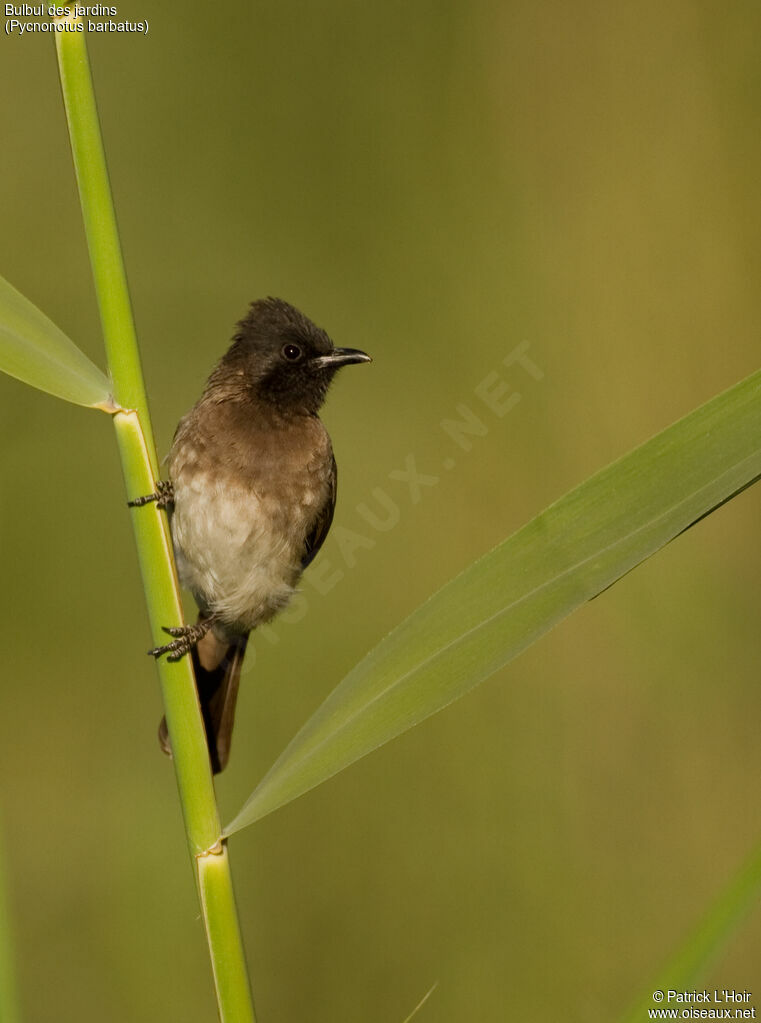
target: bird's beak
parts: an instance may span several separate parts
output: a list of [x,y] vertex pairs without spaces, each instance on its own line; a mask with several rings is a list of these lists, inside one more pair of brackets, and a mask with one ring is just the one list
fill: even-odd
[[316,357],[310,360],[311,366],[318,370],[329,368],[336,369],[344,365],[368,362],[372,361],[371,357],[364,352],[360,350],[349,348],[334,348],[331,352],[325,355]]

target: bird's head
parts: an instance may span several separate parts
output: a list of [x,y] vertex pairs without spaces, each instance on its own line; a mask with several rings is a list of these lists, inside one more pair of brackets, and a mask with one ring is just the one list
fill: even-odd
[[253,302],[246,316],[240,321],[231,347],[218,368],[226,374],[233,372],[249,394],[255,399],[268,402],[282,412],[294,411],[316,413],[324,401],[326,393],[335,373],[341,366],[371,361],[370,356],[360,350],[349,348],[336,348],[327,334],[289,303],[277,298],[267,298]]

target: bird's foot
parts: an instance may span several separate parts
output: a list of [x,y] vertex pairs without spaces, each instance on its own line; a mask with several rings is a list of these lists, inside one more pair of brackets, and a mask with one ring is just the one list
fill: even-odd
[[141,496],[127,502],[129,507],[140,507],[151,502],[155,501],[157,508],[165,508],[174,502],[174,489],[171,481],[159,480],[156,485],[156,492],[152,494]]
[[211,619],[205,619],[194,625],[174,627],[162,627],[164,632],[173,637],[173,641],[167,644],[153,648],[147,653],[157,659],[166,653],[169,662],[176,661],[189,652],[207,632],[211,626]]

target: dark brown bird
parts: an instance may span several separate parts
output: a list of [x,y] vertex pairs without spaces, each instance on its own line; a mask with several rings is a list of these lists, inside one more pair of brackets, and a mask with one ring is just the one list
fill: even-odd
[[[200,610],[196,625],[165,628],[174,640],[149,652],[173,660],[192,653],[213,772],[223,771],[228,759],[241,667],[250,630],[274,617],[289,602],[301,575],[320,549],[332,522],[336,496],[336,465],[329,436],[317,414],[336,370],[344,365],[372,361],[362,350],[334,347],[327,334],[291,305],[277,298],[254,301],[235,335],[231,346],[214,370],[199,401],[179,423],[167,461],[169,481],[161,484],[157,493],[130,503],[141,504],[154,500],[168,509],[180,581],[192,592]],[[160,735],[163,748],[170,753],[166,722],[162,721]]]

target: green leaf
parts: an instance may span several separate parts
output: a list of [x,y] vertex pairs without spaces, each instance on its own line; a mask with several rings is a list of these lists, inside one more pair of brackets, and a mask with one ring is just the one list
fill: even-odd
[[65,334],[6,280],[0,276],[0,369],[9,374],[37,388],[77,404],[98,408],[111,412],[116,411],[110,396],[109,380]]
[[[668,989],[682,991],[694,988],[723,947],[757,903],[761,890],[761,846],[759,846],[731,879],[700,921],[694,927],[681,947],[658,976],[654,978],[632,1009],[621,1019],[621,1023],[641,1023],[649,1018],[648,1010],[662,1006],[674,1008],[667,998]],[[666,992],[666,997],[660,1002],[652,995]]]
[[0,848],[0,1022],[5,1023],[18,1023],[20,1015],[15,969],[14,930],[10,918],[11,913],[7,891],[7,879],[5,875],[4,849]]
[[495,672],[579,606],[601,592],[680,533],[761,476],[761,370],[584,482],[438,591],[379,644],[343,680],[291,742],[225,831],[230,835],[319,784],[368,753],[447,705]]

